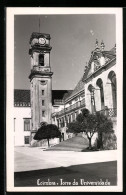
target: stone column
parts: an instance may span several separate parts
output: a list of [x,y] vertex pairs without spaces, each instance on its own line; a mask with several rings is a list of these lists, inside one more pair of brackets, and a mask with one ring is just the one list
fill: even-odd
[[64,124],[66,128],[67,124],[66,117],[68,116],[64,117]]
[[100,111],[101,109],[101,101],[100,92],[100,88],[98,87],[96,87],[95,92],[95,103],[96,111]]
[[61,128],[61,119],[59,119],[59,128]]
[[87,89],[88,85],[86,83],[85,88],[85,104],[87,109],[91,112],[92,111],[91,108],[91,95],[89,90]]
[[108,79],[108,81],[106,81],[103,83],[104,95],[104,100],[105,106],[107,106],[109,108],[113,108],[112,94],[112,90],[111,83]]
[[73,122],[72,112],[71,115],[71,122]]

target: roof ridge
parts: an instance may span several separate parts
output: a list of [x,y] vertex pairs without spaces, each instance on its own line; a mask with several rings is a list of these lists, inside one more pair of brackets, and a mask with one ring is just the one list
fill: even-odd
[[[71,94],[64,100],[67,100],[71,97],[77,94],[81,91],[82,91],[83,86],[79,85],[83,83],[84,84],[83,80],[83,76],[81,76],[80,80],[79,80]],[[75,92],[75,93],[74,94],[74,92]]]

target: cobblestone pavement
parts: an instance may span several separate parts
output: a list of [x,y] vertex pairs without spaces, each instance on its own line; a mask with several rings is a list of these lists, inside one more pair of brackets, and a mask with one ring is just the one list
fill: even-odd
[[15,151],[14,158],[15,156],[14,165],[14,171],[17,172],[27,171],[34,170],[46,169],[60,167],[67,167],[73,165],[78,165],[94,163],[101,162],[113,161],[117,160],[117,151],[115,150],[104,151],[86,152],[63,151],[42,151],[44,150],[40,147],[15,147]]

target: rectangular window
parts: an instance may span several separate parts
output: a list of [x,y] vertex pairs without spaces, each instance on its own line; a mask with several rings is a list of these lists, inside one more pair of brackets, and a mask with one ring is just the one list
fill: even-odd
[[29,136],[24,136],[24,144],[29,144]]
[[45,111],[42,111],[42,117],[45,117]]
[[30,131],[30,119],[24,119],[24,131]]
[[44,100],[42,100],[42,106],[44,106]]
[[42,95],[44,95],[44,90],[42,90]]

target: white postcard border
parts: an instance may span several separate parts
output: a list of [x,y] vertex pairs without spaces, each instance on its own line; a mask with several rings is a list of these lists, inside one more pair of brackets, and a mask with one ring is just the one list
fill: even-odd
[[[114,192],[118,191],[122,191],[123,180],[122,179],[122,168],[123,136],[123,130],[122,121],[123,117],[122,102],[123,96],[122,98],[123,74],[123,52],[122,48],[123,44],[122,27],[122,8],[24,8],[20,8],[16,7],[16,8],[10,7],[12,8],[6,8],[6,63],[7,61],[6,68],[6,72],[7,86],[6,90],[7,94],[6,107],[6,159],[6,169],[7,187],[7,191],[27,191],[31,192],[38,191],[42,192],[47,191],[58,191],[56,192],[63,191],[76,191],[80,192],[85,191],[89,191],[93,192],[98,191],[110,191]],[[60,187],[14,187],[14,145],[13,118],[14,114],[13,103],[14,97],[13,93],[14,87],[14,15],[35,15],[40,14],[70,14],[116,14],[116,34],[117,56],[117,81],[118,79],[117,86],[117,111],[118,109],[117,116],[117,135],[118,143],[117,141],[118,146],[117,153],[118,181],[118,186],[92,186],[64,187],[58,186]]]

